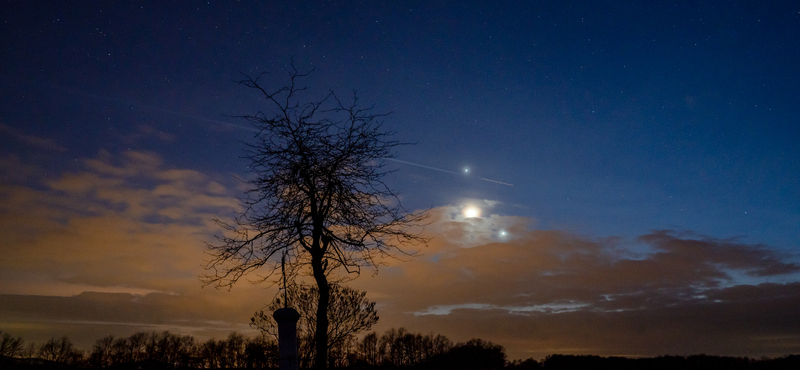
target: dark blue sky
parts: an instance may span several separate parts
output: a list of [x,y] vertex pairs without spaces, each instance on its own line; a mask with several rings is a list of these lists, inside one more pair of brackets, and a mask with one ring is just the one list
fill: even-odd
[[[456,202],[458,197],[485,198],[523,207],[504,211],[537,218],[543,228],[565,228],[594,235],[633,235],[653,229],[675,228],[723,238],[741,235],[782,248],[797,248],[800,198],[800,124],[798,11],[791,6],[719,3],[610,2],[508,3],[359,3],[233,4],[222,2],[165,5],[139,2],[120,4],[8,3],[4,16],[3,123],[22,132],[50,138],[69,149],[69,157],[91,157],[101,148],[114,152],[130,149],[156,150],[172,165],[217,172],[240,172],[245,163],[236,158],[248,131],[231,129],[214,121],[244,124],[223,114],[251,114],[260,108],[257,94],[233,83],[244,73],[270,72],[270,82],[283,84],[291,58],[301,70],[316,68],[307,85],[346,94],[355,88],[365,104],[376,103],[376,111],[395,111],[385,122],[400,138],[419,143],[400,152],[399,159],[455,171],[468,164],[476,175],[516,185],[512,188],[465,180],[419,168],[402,168],[400,178],[420,177],[415,184],[396,180],[410,207],[429,207]],[[130,143],[119,138],[134,131],[141,124],[177,137],[168,145],[143,140]],[[6,151],[29,150],[5,138]]]
[[299,70],[315,70],[305,81],[318,98],[329,88],[345,96],[355,89],[364,105],[375,104],[375,112],[393,111],[384,124],[398,139],[417,143],[399,150],[398,160],[459,173],[468,166],[472,174],[460,175],[394,162],[399,171],[389,179],[409,209],[457,206],[477,199],[501,202],[486,213],[530,218],[530,229],[566,231],[589,238],[621,237],[625,244],[652,230],[668,229],[694,238],[732,239],[788,252],[796,259],[800,249],[800,9],[790,2],[721,1],[683,2],[617,1],[433,2],[221,2],[8,2],[3,6],[0,111],[0,151],[6,168],[25,164],[41,169],[30,176],[19,176],[7,182],[38,189],[47,181],[85,168],[85,160],[106,156],[118,158],[128,151],[155,153],[167,167],[195,170],[233,187],[232,175],[244,175],[248,162],[241,160],[242,141],[251,138],[247,123],[228,116],[254,113],[265,108],[257,93],[235,83],[245,74],[267,73],[264,83],[276,87],[286,83],[291,59]]

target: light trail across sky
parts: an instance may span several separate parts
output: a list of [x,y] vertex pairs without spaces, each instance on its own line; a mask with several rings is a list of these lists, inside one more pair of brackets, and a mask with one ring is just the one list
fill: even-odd
[[[125,100],[111,96],[103,96],[67,86],[57,85],[52,85],[56,88],[78,96],[89,97],[95,99],[108,101],[120,104],[125,106],[136,107],[142,109],[160,112],[191,119],[198,120],[239,129],[249,131],[258,131],[256,128],[208,118],[191,115],[154,106],[135,102],[130,100]],[[452,171],[411,162],[390,158],[382,158],[390,161],[424,168],[451,174],[457,175],[460,173]],[[508,186],[514,186],[513,184],[485,178],[479,178],[482,180]],[[25,80],[32,83],[39,84],[39,82],[30,80]]]
[[[429,166],[424,165],[410,162],[391,158],[383,158],[383,159],[391,161],[405,164],[420,167],[438,171],[453,174],[459,174],[456,172],[447,170]],[[485,178],[479,178],[482,180],[499,184],[509,186],[515,186],[512,184],[503,182],[489,179]]]
[[494,180],[483,178],[480,179],[482,180],[492,182],[504,185],[510,186],[514,186],[513,184],[502,182]]

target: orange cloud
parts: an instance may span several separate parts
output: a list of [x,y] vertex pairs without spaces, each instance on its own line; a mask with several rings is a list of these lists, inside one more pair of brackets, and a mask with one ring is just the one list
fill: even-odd
[[[440,223],[429,227],[433,241],[422,257],[382,270],[374,279],[359,279],[353,283],[381,303],[382,317],[389,318],[380,325],[403,325],[412,330],[426,332],[432,328],[461,340],[479,336],[509,346],[513,357],[541,357],[553,353],[590,353],[610,355],[645,355],[707,353],[738,355],[780,355],[800,349],[800,325],[791,318],[792,307],[800,301],[799,279],[800,267],[791,257],[761,246],[704,237],[682,237],[667,231],[655,231],[632,242],[616,238],[591,239],[558,231],[524,230],[530,220],[493,215],[480,222],[458,219],[453,215],[458,207],[444,207],[433,211]],[[500,225],[514,232],[514,239],[504,241],[492,232]],[[785,338],[788,342],[769,341],[764,338]],[[474,245],[476,238],[484,243]]]
[[[644,355],[704,353],[738,355],[777,355],[800,351],[800,324],[792,316],[800,306],[799,265],[792,258],[764,246],[657,230],[633,240],[579,236],[556,230],[535,230],[531,219],[493,214],[494,201],[470,200],[482,210],[482,217],[464,218],[461,204],[433,209],[425,233],[433,239],[417,258],[388,259],[375,277],[366,272],[351,285],[368,292],[368,297],[377,301],[381,318],[377,330],[403,326],[413,331],[442,333],[460,341],[478,337],[506,345],[511,358],[541,357],[553,353],[591,353],[605,355]],[[82,169],[42,181],[37,168],[10,156],[0,161],[0,174],[5,181],[0,188],[0,328],[30,340],[68,334],[87,349],[93,339],[109,334],[126,335],[137,330],[171,330],[201,336],[223,336],[226,329],[246,330],[250,315],[273,298],[276,289],[240,283],[231,292],[200,288],[205,242],[211,242],[218,228],[211,219],[228,217],[240,208],[235,198],[241,190],[226,179],[190,170],[170,168],[154,153],[128,152],[118,156],[102,151],[97,158],[84,160]],[[10,176],[17,166],[27,175]]]
[[[128,334],[137,330],[171,330],[190,334],[223,336],[232,330],[247,331],[250,314],[272,298],[276,290],[242,284],[231,292],[202,288],[198,276],[203,273],[204,242],[212,240],[216,227],[212,218],[230,214],[240,206],[222,179],[216,179],[195,171],[167,168],[159,156],[151,153],[129,152],[117,157],[102,151],[97,158],[84,160],[82,171],[65,173],[53,179],[41,181],[41,177],[11,177],[4,174],[24,164],[14,157],[11,164],[0,166],[5,183],[0,185],[0,250],[0,326],[10,333],[16,327],[27,340],[68,334],[87,349],[93,339],[88,335]],[[36,173],[35,166],[27,165],[30,173]]]
[[0,228],[5,237],[0,246],[4,257],[0,262],[3,278],[0,284],[0,292],[37,294],[37,290],[44,289],[51,294],[47,281],[63,290],[62,295],[77,294],[86,289],[139,292],[155,291],[170,292],[185,292],[196,288],[200,284],[195,278],[202,273],[203,243],[213,238],[213,216],[230,213],[238,207],[237,201],[219,182],[195,171],[164,168],[159,156],[149,153],[128,152],[118,159],[103,151],[98,158],[84,161],[85,171],[65,174],[42,184],[4,184],[0,189],[3,199]]

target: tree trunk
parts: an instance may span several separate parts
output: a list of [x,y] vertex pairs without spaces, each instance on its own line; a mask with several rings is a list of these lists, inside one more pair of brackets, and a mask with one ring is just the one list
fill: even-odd
[[324,269],[322,265],[322,258],[312,258],[312,266],[319,293],[319,298],[317,306],[317,314],[315,340],[316,348],[316,354],[314,362],[314,369],[319,370],[323,370],[327,368],[328,350],[328,328],[329,324],[327,315],[330,297],[330,293],[328,284]]

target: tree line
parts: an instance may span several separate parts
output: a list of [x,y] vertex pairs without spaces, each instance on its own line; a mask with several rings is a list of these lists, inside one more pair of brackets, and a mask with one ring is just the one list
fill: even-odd
[[[403,328],[393,328],[380,335],[372,331],[362,338],[350,337],[331,349],[328,366],[336,368],[365,369],[373,368],[464,369],[548,370],[595,369],[635,370],[639,369],[660,370],[682,369],[777,370],[800,368],[800,355],[758,359],[703,355],[681,356],[663,356],[648,358],[603,357],[591,355],[551,355],[540,361],[533,359],[507,361],[504,347],[482,339],[474,339],[456,344],[444,335],[412,333]],[[97,369],[191,369],[277,369],[277,341],[267,335],[249,337],[233,331],[224,339],[210,339],[202,343],[187,335],[165,332],[137,332],[128,337],[107,336],[96,340],[90,351],[77,350],[67,337],[53,338],[41,345],[26,342],[20,337],[0,332],[0,369],[80,368]],[[306,359],[303,369],[312,365],[311,359]]]
[[793,355],[777,358],[769,358],[753,359],[745,357],[736,357],[701,355],[681,356],[662,356],[650,358],[603,357],[591,355],[549,355],[541,363],[529,368],[535,368],[549,370],[592,369],[637,370],[641,369],[656,370],[701,370],[714,369],[737,370],[781,370],[800,369],[800,355]]
[[115,337],[111,335],[96,340],[91,349],[87,351],[77,350],[67,336],[59,338],[52,338],[42,345],[31,343],[26,345],[21,337],[13,337],[5,332],[0,340],[0,354],[4,362],[20,364],[47,364],[58,363],[84,368],[105,368],[144,363],[159,364],[164,367],[175,368],[272,368],[277,367],[277,343],[264,336],[248,337],[236,332],[231,333],[226,339],[217,340],[212,338],[205,342],[199,342],[192,336],[175,334],[168,331],[154,332],[137,332],[128,337]]
[[[205,369],[240,368],[257,369],[278,368],[278,348],[276,339],[266,335],[250,337],[234,332],[224,339],[210,339],[204,342],[197,341],[193,336],[154,331],[150,332],[137,332],[127,337],[115,337],[111,335],[96,340],[90,351],[79,351],[67,337],[52,338],[42,345],[31,343],[26,344],[22,338],[3,333],[0,343],[1,364],[59,363],[84,368],[117,368],[122,366],[148,363],[170,368],[198,368]],[[443,335],[411,333],[403,328],[397,329],[391,328],[382,335],[372,332],[360,339],[350,335],[330,348],[328,362],[329,367],[344,368],[433,366],[438,367],[485,368],[500,368],[506,365],[505,349],[501,346],[478,338],[462,343],[455,343]],[[303,369],[313,366],[313,356],[306,356],[301,362]]]

